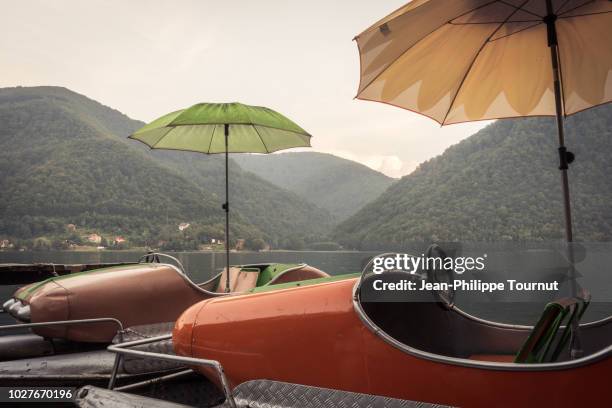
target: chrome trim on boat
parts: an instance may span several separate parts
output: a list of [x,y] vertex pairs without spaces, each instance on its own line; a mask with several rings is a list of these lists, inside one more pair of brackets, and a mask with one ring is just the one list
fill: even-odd
[[3,313],[7,313],[9,308],[17,301],[12,296],[11,298],[4,302],[2,306],[1,312]]
[[[224,272],[222,271],[218,273],[209,279],[201,283],[196,283],[186,274],[180,271],[180,270],[176,265],[162,263],[158,264],[170,267],[176,270],[185,280],[189,285],[195,289],[212,297],[217,297],[240,294],[243,292],[233,292],[229,293],[225,292],[216,292],[207,290],[201,287],[207,285],[214,281],[219,280]],[[284,271],[272,279],[266,286],[275,284],[275,282],[287,273],[309,265],[305,263],[301,263]],[[259,264],[254,264],[234,265],[230,267],[243,268],[262,268],[272,265],[269,263],[263,263]],[[147,254],[151,256],[156,254]]]
[[201,283],[194,283],[188,275],[181,273],[179,269],[175,265],[169,264],[159,264],[161,265],[168,266],[176,270],[179,274],[185,280],[188,285],[197,290],[212,297],[216,297],[227,296],[235,293],[220,292],[210,291],[201,286],[206,286],[212,282],[220,280],[223,273],[223,271],[218,273],[209,279]]
[[[366,314],[361,305],[359,297],[359,291],[363,277],[363,273],[362,276],[355,284],[353,288],[353,307],[356,313],[365,326],[384,341],[390,345],[400,350],[417,358],[421,358],[440,363],[449,364],[473,368],[507,371],[546,371],[567,369],[579,367],[594,363],[612,355],[612,345],[587,356],[572,360],[550,363],[541,363],[533,364],[492,362],[453,357],[436,354],[417,349],[400,342],[389,335],[374,323]],[[531,330],[532,326],[521,326],[492,322],[482,319],[477,318],[461,310],[461,314],[478,322],[489,325],[507,328],[523,328]],[[604,322],[610,320],[610,317],[590,324]],[[461,309],[454,307],[452,310],[456,311]]]
[[151,262],[143,262],[143,260],[149,258],[149,257],[156,258],[163,257],[168,258],[174,261],[178,266],[179,271],[184,275],[187,276],[186,270],[182,264],[177,258],[167,254],[155,252],[153,252],[142,256],[139,258],[138,263],[153,263]]
[[164,263],[155,264],[168,267],[169,267],[175,270],[177,274],[183,278],[189,286],[195,289],[212,297],[226,296],[229,294],[226,292],[215,292],[207,290],[201,287],[206,285],[216,280],[220,279],[222,272],[220,272],[207,280],[201,283],[196,283],[186,274],[181,271],[176,265]]
[[137,350],[128,349],[130,347],[171,339],[172,334],[165,335],[107,346],[107,350],[116,354],[115,361],[108,388],[113,391],[118,371],[123,355],[128,355],[147,358],[162,360],[180,363],[187,365],[199,365],[213,368],[217,373],[221,382],[222,388],[228,402],[231,408],[236,408],[236,404],[222,365],[218,361],[189,357],[173,355]]
[[[461,315],[465,317],[474,321],[492,326],[503,328],[531,330],[533,329],[533,326],[525,325],[512,324],[490,321],[470,314],[461,309],[457,305],[453,305],[448,308],[455,311]],[[612,322],[612,315],[601,319],[579,324],[579,327],[583,328],[590,327],[594,327],[611,322]],[[561,329],[565,328],[565,324],[559,327]]]
[[466,318],[474,321],[480,323],[495,327],[512,329],[527,330],[532,330],[534,326],[516,324],[512,324],[492,321],[475,316],[468,313],[461,309],[455,304],[448,306],[449,310],[454,311]]
[[0,331],[22,329],[37,327],[57,326],[66,325],[88,324],[93,323],[109,323],[107,322],[115,323],[119,328],[119,333],[123,332],[124,328],[122,322],[117,319],[108,317],[109,318],[101,318],[81,319],[75,320],[53,321],[46,322],[24,323],[9,325],[0,326]]
[[129,391],[150,385],[158,384],[167,381],[193,374],[195,373],[192,369],[188,369],[177,372],[159,377],[156,377],[151,379],[130,384],[119,387],[114,388],[114,391],[124,392],[125,391]]
[[[594,327],[602,325],[607,323],[612,322],[612,315],[601,319],[588,322],[579,324],[579,327]],[[564,326],[559,327],[562,328],[566,326]]]
[[19,320],[26,322],[30,322],[31,318],[31,308],[29,304],[27,304],[22,307],[17,311],[16,316]]
[[14,316],[16,316],[17,313],[20,308],[23,307],[23,303],[20,300],[16,299],[14,303],[8,308],[8,313]]

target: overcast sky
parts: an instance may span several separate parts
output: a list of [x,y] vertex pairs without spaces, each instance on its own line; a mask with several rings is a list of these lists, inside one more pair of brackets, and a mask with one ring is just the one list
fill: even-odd
[[421,162],[441,153],[449,146],[474,133],[487,123],[460,124],[441,128],[436,122],[411,112],[382,104],[354,99],[359,77],[358,51],[353,37],[374,22],[402,5],[407,0],[282,0],[200,1],[70,0],[43,1],[21,0],[4,3],[0,17],[0,86],[58,85],[64,86],[123,112],[133,118],[148,121],[169,112],[200,102],[239,102],[270,107],[288,116],[313,135],[313,149],[358,161],[394,177],[405,175]]

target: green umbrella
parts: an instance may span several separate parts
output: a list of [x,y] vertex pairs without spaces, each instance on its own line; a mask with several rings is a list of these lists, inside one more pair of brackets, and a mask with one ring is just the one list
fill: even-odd
[[200,103],[185,109],[167,114],[146,125],[128,137],[143,142],[152,149],[181,150],[208,154],[225,153],[225,186],[226,200],[222,207],[226,214],[225,239],[227,276],[226,291],[229,291],[229,218],[228,153],[269,153],[295,147],[309,147],[311,135],[289,119],[275,111],[264,107],[251,106],[238,103]]

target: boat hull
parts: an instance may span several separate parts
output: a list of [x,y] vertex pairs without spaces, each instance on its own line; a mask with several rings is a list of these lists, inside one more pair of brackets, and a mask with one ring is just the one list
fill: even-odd
[[[229,295],[225,290],[226,271],[200,284],[196,284],[174,266],[161,263],[140,263],[56,277],[20,288],[14,294],[9,312],[19,320],[33,323],[102,318],[113,318],[122,323],[123,328],[173,321],[188,307],[208,298]],[[248,291],[259,286],[272,287],[277,284],[317,278],[328,277],[326,273],[305,264],[262,264],[230,267],[230,280],[232,292]],[[119,328],[117,323],[107,322],[97,322],[85,324],[34,327],[32,331],[42,337],[64,339],[76,342],[109,343]],[[27,309],[27,319],[20,319],[20,312]]]
[[[612,370],[612,360],[609,355],[585,365],[560,369],[534,367],[524,370],[513,370],[510,364],[475,363],[471,366],[434,360],[408,353],[384,340],[365,325],[353,304],[353,290],[356,279],[345,280],[246,296],[236,296],[205,301],[191,307],[178,319],[174,331],[174,346],[177,354],[217,360],[222,364],[230,382],[234,385],[260,378],[405,399],[459,406],[489,407],[494,406],[550,406],[565,407],[605,405],[609,400],[605,393]],[[203,369],[211,381],[216,381],[215,376]]]

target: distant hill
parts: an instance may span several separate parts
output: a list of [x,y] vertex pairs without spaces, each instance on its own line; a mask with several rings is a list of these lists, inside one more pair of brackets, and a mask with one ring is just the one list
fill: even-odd
[[[230,155],[229,174],[229,187],[231,218],[237,214],[264,233],[263,238],[274,246],[290,249],[303,249],[301,242],[318,242],[324,240],[332,226],[332,218],[328,211],[313,204],[292,192],[278,187],[256,175],[245,171],[238,165],[232,155]],[[157,162],[177,172],[197,185],[214,195],[218,210],[221,211],[221,203],[225,201],[225,163],[222,155],[205,155],[196,153],[153,150],[146,152]]]
[[288,152],[272,155],[241,155],[235,158],[241,167],[280,187],[288,189],[303,198],[330,212],[336,221],[342,221],[352,215],[367,203],[375,199],[392,184],[395,180],[364,165],[329,154],[314,152]]
[[[67,223],[73,223],[82,228],[127,235],[141,242],[165,237],[167,227],[174,231],[178,222],[190,222],[205,228],[199,231],[200,238],[221,233],[223,216],[220,206],[223,200],[222,188],[224,178],[222,158],[187,153],[152,151],[135,141],[127,140],[126,136],[142,125],[117,111],[64,88],[54,87],[0,88],[0,188],[2,192],[0,203],[0,236],[27,238],[61,233]],[[326,211],[306,202],[293,193],[281,189],[231,164],[231,178],[232,227],[235,237],[266,240],[276,246],[290,246],[296,237],[308,241],[319,241],[329,228],[330,216]]]
[[[561,239],[563,235],[563,217],[555,122],[552,118],[501,119],[447,150],[441,155],[422,164],[412,173],[393,185],[382,195],[335,229],[334,237],[349,246],[359,248],[381,248],[387,243],[400,244],[407,241],[458,240],[471,240],[476,241]],[[608,240],[612,239],[612,126],[612,106],[606,105],[574,115],[566,121],[567,145],[576,155],[576,162],[572,164],[569,173],[576,238],[580,240]]]

